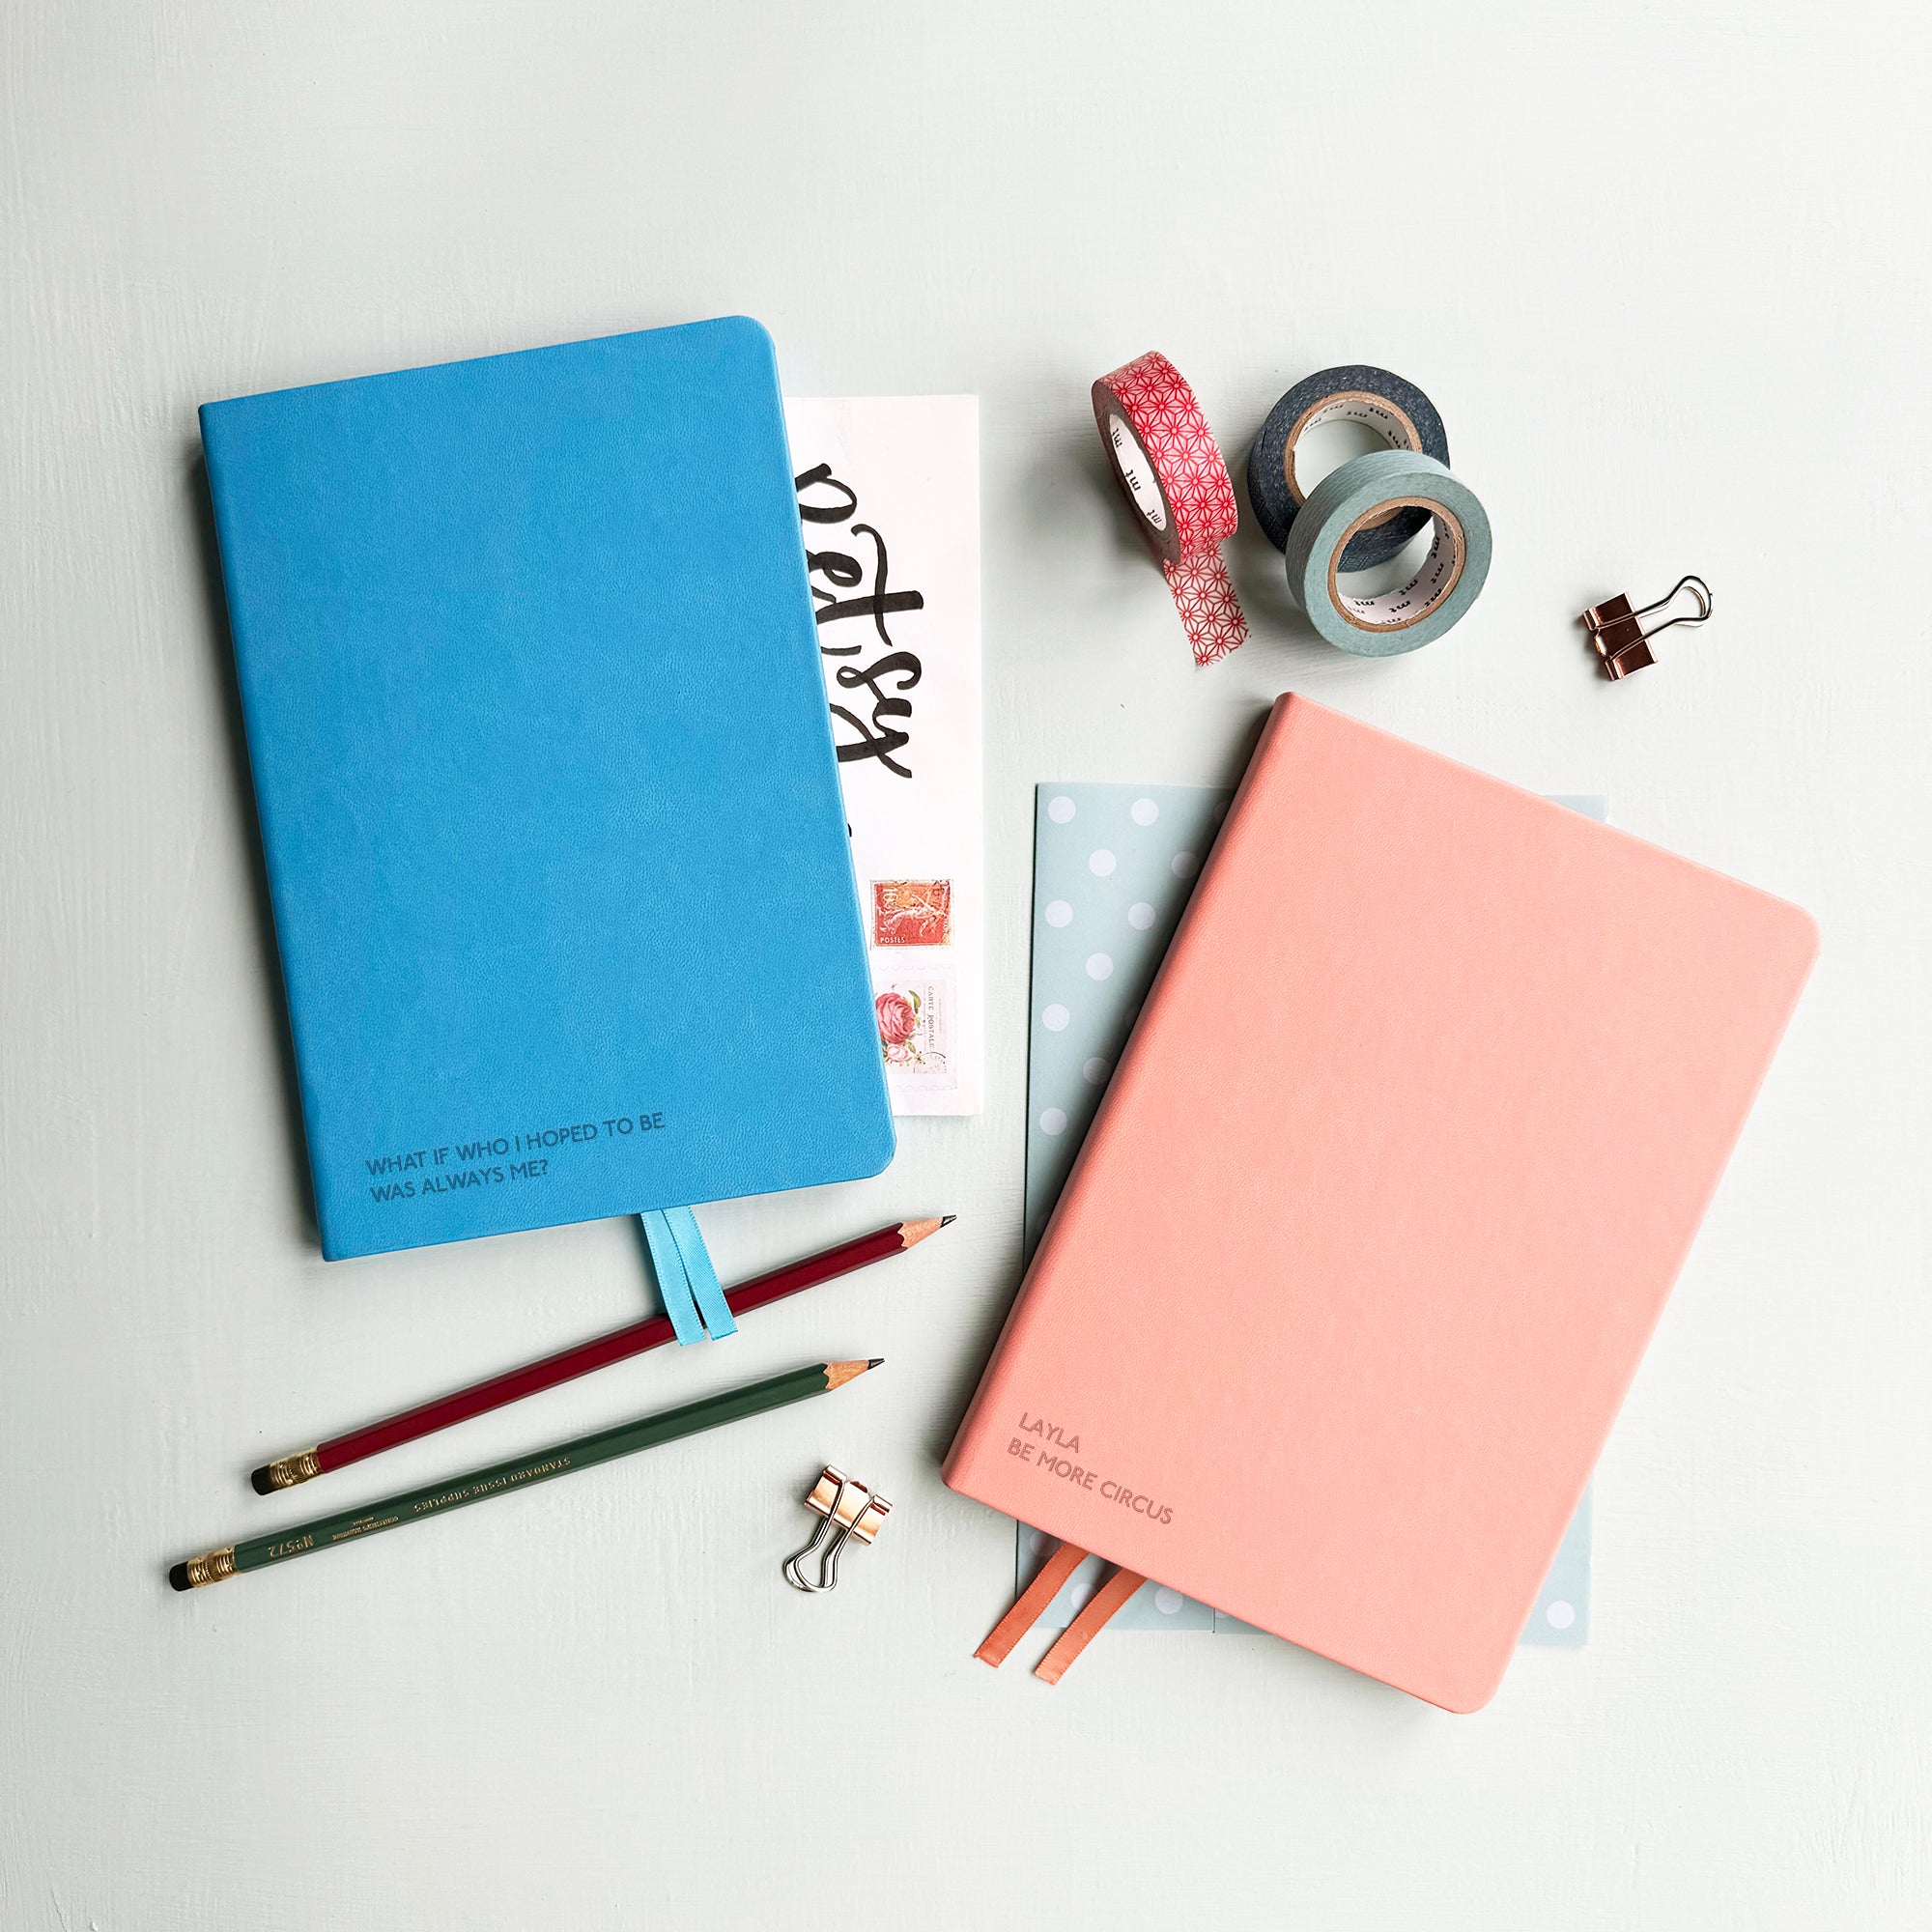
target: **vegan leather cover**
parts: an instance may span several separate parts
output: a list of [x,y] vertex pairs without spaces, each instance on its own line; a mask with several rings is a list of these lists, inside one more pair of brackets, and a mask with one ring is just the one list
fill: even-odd
[[772,348],[758,324],[734,318],[209,404],[200,413],[324,1251],[330,1259],[855,1178],[883,1168],[895,1149]]
[[1455,1712],[1480,1708],[1495,1690],[1816,953],[1815,926],[1795,907],[1292,695],[1280,699],[1055,1211],[945,1468],[952,1487],[1118,1564]]

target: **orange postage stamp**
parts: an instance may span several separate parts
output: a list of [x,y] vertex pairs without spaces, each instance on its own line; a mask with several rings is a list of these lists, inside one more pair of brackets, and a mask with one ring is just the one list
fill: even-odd
[[948,880],[876,880],[872,882],[873,925],[872,944],[876,947],[921,947],[948,945],[952,938],[952,882]]

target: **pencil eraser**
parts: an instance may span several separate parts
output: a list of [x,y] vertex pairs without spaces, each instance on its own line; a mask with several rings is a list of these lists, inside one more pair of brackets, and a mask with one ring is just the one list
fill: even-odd
[[184,1592],[192,1588],[186,1563],[177,1563],[169,1570],[168,1580],[175,1591]]
[[264,1465],[252,1470],[250,1477],[251,1486],[258,1494],[268,1495],[275,1492],[275,1486],[272,1480],[270,1465]]

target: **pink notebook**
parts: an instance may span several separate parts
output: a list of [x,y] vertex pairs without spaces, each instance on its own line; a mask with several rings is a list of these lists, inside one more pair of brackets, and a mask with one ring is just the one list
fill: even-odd
[[1456,1712],[1492,1696],[1811,966],[1817,932],[1800,909],[1292,695],[1280,699],[947,1461],[952,1488],[1275,1634]]

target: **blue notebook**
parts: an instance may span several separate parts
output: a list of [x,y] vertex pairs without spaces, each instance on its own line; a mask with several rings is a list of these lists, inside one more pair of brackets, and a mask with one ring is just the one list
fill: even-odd
[[880,1171],[895,1146],[772,347],[756,323],[735,318],[210,404],[201,420],[324,1252],[331,1259],[858,1178]]

